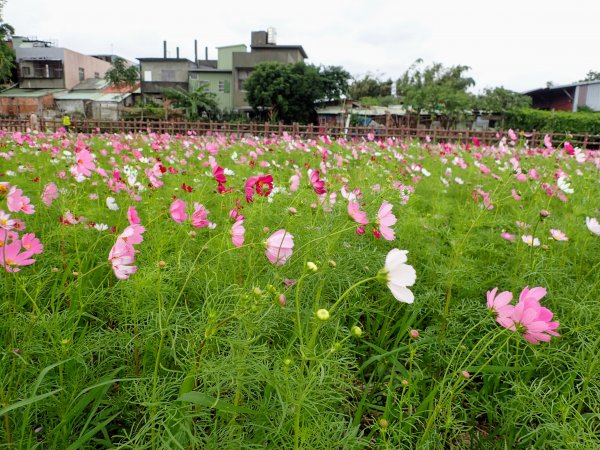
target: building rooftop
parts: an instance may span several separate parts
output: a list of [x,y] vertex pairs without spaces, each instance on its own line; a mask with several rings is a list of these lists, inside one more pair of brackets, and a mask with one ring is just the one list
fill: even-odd
[[252,45],[250,49],[265,50],[298,50],[304,58],[309,58],[301,45],[280,45],[266,44],[264,45]]
[[13,88],[0,92],[0,97],[11,97],[34,98],[43,97],[47,95],[54,94],[61,92],[65,92],[65,89],[29,89],[17,88]]

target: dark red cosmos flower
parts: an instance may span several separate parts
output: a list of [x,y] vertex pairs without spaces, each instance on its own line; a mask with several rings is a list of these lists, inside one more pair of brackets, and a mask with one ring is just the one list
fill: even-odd
[[181,189],[189,193],[191,193],[193,190],[194,189],[190,186],[186,185],[185,181],[181,186]]
[[273,188],[273,179],[272,175],[268,175],[259,177],[256,183],[256,192],[260,195],[266,197],[270,194]]

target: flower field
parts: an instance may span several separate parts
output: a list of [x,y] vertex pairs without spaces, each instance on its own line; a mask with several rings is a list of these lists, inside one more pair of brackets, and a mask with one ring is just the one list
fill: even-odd
[[288,135],[268,138],[210,135],[15,133],[0,132],[0,442],[3,448],[121,448],[125,449],[256,448],[352,449],[371,448],[558,448],[583,449],[600,448],[600,154],[546,138],[544,148],[528,148],[527,137],[510,132],[494,145],[439,143],[369,139],[303,141]]

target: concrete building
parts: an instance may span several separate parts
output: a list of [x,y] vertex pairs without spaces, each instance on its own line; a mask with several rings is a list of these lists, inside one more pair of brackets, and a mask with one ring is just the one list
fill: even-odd
[[246,45],[242,44],[218,47],[218,58],[215,66],[214,61],[197,61],[196,68],[190,70],[189,88],[194,89],[203,84],[207,86],[208,92],[214,93],[222,110],[243,112],[252,110],[246,99],[246,93],[244,89],[244,83],[258,64],[265,62],[279,62],[285,64],[292,64],[303,61],[308,56],[301,45],[276,45],[275,30],[269,28],[269,31],[255,31],[251,33],[251,46],[249,52]]
[[181,89],[187,91],[189,90],[189,71],[196,67],[192,61],[184,58],[137,58],[140,62],[141,91],[144,96],[153,98],[157,100],[161,100],[163,91],[168,88]]
[[19,87],[25,89],[70,89],[82,81],[89,78],[103,78],[106,72],[112,66],[108,62],[64,48],[55,46],[50,42],[13,36],[13,47],[15,51],[18,70]]

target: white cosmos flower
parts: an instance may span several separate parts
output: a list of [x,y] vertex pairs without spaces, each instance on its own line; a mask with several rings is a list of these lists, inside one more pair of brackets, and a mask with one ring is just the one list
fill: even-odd
[[99,231],[106,231],[108,229],[108,225],[101,223],[96,223],[94,226],[95,229]]
[[596,235],[600,235],[600,224],[596,218],[594,218],[586,217],[586,225],[591,232]]
[[396,249],[392,249],[386,257],[385,263],[383,271],[387,285],[395,298],[399,301],[406,303],[412,304],[414,300],[414,296],[412,292],[407,286],[412,286],[416,280],[416,270],[410,265],[406,264],[408,251]]
[[522,241],[528,245],[531,246],[535,247],[540,246],[540,241],[539,239],[534,237],[531,235],[523,235],[522,237]]
[[566,194],[573,194],[574,192],[575,191],[571,188],[570,183],[567,182],[567,178],[564,176],[560,176],[557,181],[557,185],[562,192]]
[[107,197],[106,202],[107,206],[110,210],[115,211],[119,209],[119,207],[116,203],[115,199],[112,197]]

